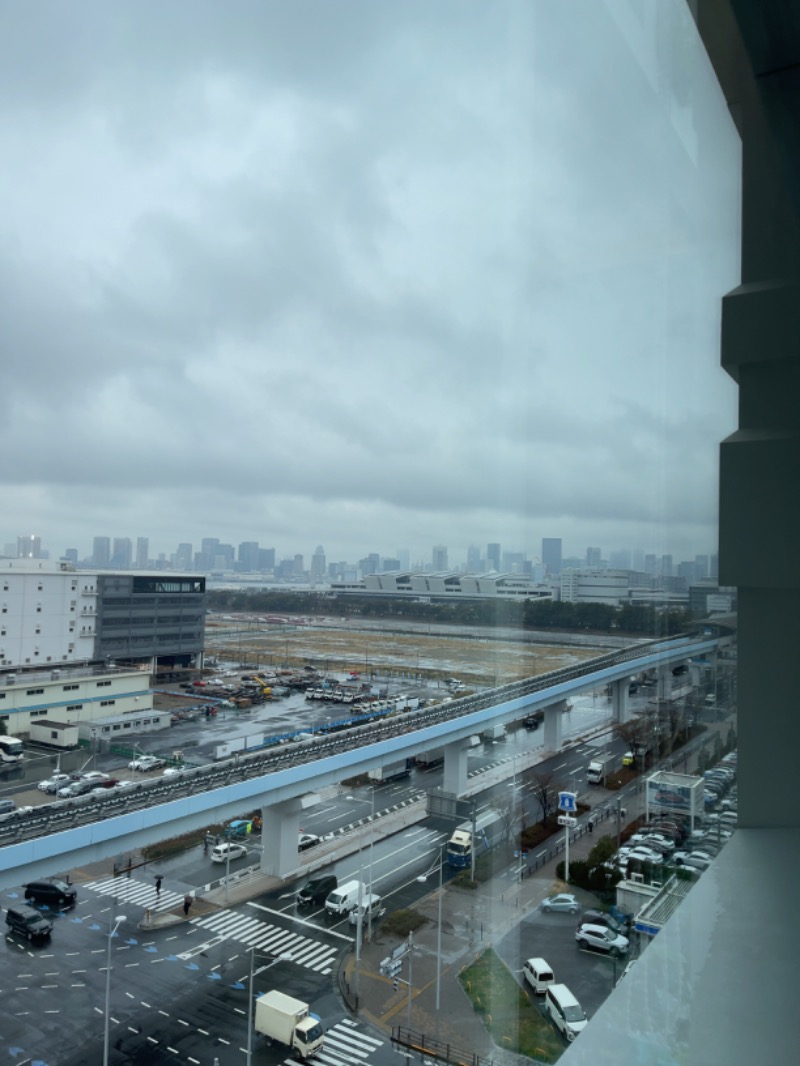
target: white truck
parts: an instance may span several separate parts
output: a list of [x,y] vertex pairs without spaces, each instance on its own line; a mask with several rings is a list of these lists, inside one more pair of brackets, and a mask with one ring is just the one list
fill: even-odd
[[277,990],[271,990],[256,998],[254,1026],[257,1032],[290,1048],[296,1057],[303,1060],[309,1059],[317,1053],[323,1045],[324,1037],[320,1019],[311,1013],[308,1004],[287,995]]
[[370,780],[379,783],[385,783],[406,778],[410,776],[411,772],[411,759],[404,758],[399,760],[368,771],[368,776]]
[[358,880],[353,880],[340,885],[329,894],[325,902],[325,911],[328,916],[346,917],[359,903],[359,899],[364,900],[367,895],[366,886]]
[[618,769],[620,760],[617,756],[609,755],[602,755],[590,762],[587,771],[587,782],[591,784],[597,784],[604,785],[608,776]]

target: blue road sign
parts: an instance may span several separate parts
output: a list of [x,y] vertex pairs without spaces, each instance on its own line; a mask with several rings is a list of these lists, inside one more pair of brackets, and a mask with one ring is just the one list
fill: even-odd
[[567,812],[577,812],[576,798],[577,799],[576,793],[568,792],[558,792],[559,800],[558,805],[560,810]]

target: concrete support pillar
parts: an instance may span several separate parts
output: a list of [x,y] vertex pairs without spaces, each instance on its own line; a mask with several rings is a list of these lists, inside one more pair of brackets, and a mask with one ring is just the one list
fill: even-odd
[[298,855],[298,840],[303,812],[319,803],[319,797],[315,794],[309,793],[297,798],[281,802],[262,808],[261,859],[260,865],[263,872],[278,877],[282,877],[297,868],[299,862]]
[[562,744],[562,715],[568,705],[566,700],[560,700],[544,708],[544,722],[543,745],[545,750],[556,751],[560,749]]
[[458,797],[462,796],[466,790],[467,778],[467,755],[470,745],[469,741],[458,741],[444,747],[444,758],[443,791],[454,794]]
[[657,676],[656,696],[658,700],[672,700],[672,688],[673,682],[672,667],[668,665],[664,666],[658,666]]
[[611,683],[612,719],[614,723],[622,724],[628,721],[631,716],[630,712],[629,695],[630,679],[627,677]]

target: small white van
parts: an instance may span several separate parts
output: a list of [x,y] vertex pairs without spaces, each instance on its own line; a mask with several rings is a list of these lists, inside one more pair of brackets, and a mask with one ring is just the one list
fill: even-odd
[[547,1011],[556,1026],[570,1042],[587,1026],[588,1020],[584,1010],[565,984],[552,984],[547,989],[545,995],[545,1003]]
[[352,880],[339,886],[329,894],[325,902],[326,913],[331,916],[347,916],[351,910],[358,906],[359,897],[363,900],[367,894],[365,886],[359,880]]
[[526,981],[536,994],[544,994],[549,986],[554,983],[554,975],[552,969],[545,959],[540,957],[536,957],[526,960],[523,966],[523,974]]
[[[370,918],[374,921],[382,911],[381,902],[381,898],[378,894],[367,893],[362,896],[361,905],[361,918],[362,926],[366,925],[370,920]],[[359,917],[359,908],[357,902],[356,905],[350,912],[349,917],[349,923],[354,926],[357,926]]]

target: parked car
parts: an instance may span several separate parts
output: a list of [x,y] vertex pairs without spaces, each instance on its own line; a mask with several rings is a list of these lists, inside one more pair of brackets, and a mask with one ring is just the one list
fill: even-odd
[[543,957],[533,957],[525,961],[523,965],[523,976],[526,982],[536,994],[544,994],[549,986],[555,983],[553,970]]
[[625,935],[628,927],[623,923],[619,921],[610,913],[597,910],[587,910],[582,916],[576,928],[579,929],[583,925],[592,925],[604,927],[619,935]]
[[77,897],[77,892],[74,886],[57,879],[50,881],[36,881],[26,884],[24,894],[26,901],[32,901],[53,907],[74,905]]
[[637,860],[641,862],[648,862],[654,865],[662,864],[664,860],[664,855],[657,850],[643,846],[638,846],[631,850],[628,856],[629,861],[633,860]]
[[588,924],[581,924],[576,931],[575,938],[578,946],[584,949],[591,949],[615,956],[626,954],[629,948],[628,938],[603,926]]
[[302,832],[299,836],[299,842],[298,846],[300,851],[302,851],[317,845],[320,843],[321,838],[314,834]]
[[97,787],[97,782],[93,781],[73,781],[58,789],[57,794],[58,798],[72,798],[88,794],[92,790]]
[[562,893],[544,899],[541,904],[541,910],[544,912],[567,912],[573,914],[577,914],[581,909],[581,905],[575,896],[571,894]]
[[217,845],[212,849],[210,857],[212,862],[225,863],[242,857],[247,855],[247,848],[243,845],[233,842],[225,842]]
[[89,771],[80,773],[79,780],[86,781],[103,781],[109,779],[109,775],[100,771]]
[[164,765],[164,761],[156,756],[150,755],[143,755],[129,762],[128,767],[134,771],[145,772],[160,768]]
[[38,783],[37,788],[42,791],[51,794],[55,794],[60,787],[64,787],[71,779],[69,774],[63,773],[55,773],[48,778]]
[[702,853],[696,852],[689,853],[685,852],[679,852],[672,856],[671,861],[675,866],[684,866],[696,869],[703,870],[709,866],[712,860],[708,855]]

